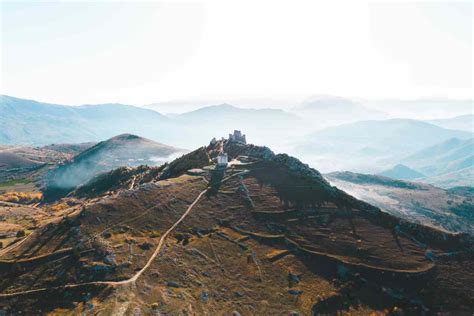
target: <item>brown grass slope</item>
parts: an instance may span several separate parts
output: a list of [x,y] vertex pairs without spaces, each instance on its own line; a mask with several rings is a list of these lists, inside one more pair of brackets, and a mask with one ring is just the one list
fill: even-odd
[[[131,187],[122,179],[123,186],[114,188],[115,193],[82,200],[83,206],[75,206],[67,217],[36,229],[29,238],[18,247],[0,257],[0,294],[0,305],[10,313],[72,313],[123,314],[140,313],[229,315],[235,312],[245,315],[332,314],[339,312],[358,314],[401,312],[411,314],[446,312],[457,315],[471,313],[474,308],[472,244],[466,235],[449,234],[398,219],[329,185],[317,171],[286,155],[275,155],[267,148],[225,142],[224,147],[232,158],[245,156],[243,160],[252,162],[235,166],[224,171],[208,171],[202,176],[180,175],[185,169],[162,181],[160,175]],[[132,285],[116,286],[85,286],[63,290],[62,285],[99,281],[119,281],[129,279],[145,266],[164,232],[171,227],[206,188],[207,192],[166,240],[163,247],[148,269]],[[216,148],[212,146],[206,148],[206,159],[215,158]],[[194,168],[203,166],[195,166],[181,158],[179,165]],[[200,163],[202,154],[193,153],[191,160]],[[45,288],[45,290],[31,293],[26,291]]]

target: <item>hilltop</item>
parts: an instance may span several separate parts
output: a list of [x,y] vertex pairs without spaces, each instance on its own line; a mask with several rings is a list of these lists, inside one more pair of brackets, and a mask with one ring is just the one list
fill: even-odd
[[421,173],[402,164],[397,164],[397,165],[390,169],[381,172],[379,175],[401,180],[412,180],[426,177]]
[[54,196],[71,191],[79,185],[85,183],[98,174],[104,172],[123,166],[158,165],[170,160],[170,156],[185,152],[184,150],[152,141],[148,139],[134,135],[128,134],[122,134],[101,142],[80,153],[70,160],[54,169],[48,174],[45,194],[48,199],[50,195]]
[[[168,314],[293,314],[333,314],[340,312],[367,314],[374,312],[402,312],[412,314],[438,312],[467,313],[474,308],[472,242],[466,234],[452,234],[399,219],[334,187],[316,170],[285,154],[275,154],[268,148],[224,140],[211,143],[158,168],[122,168],[96,177],[89,184],[89,189],[100,183],[102,190],[87,190],[93,195],[72,195],[48,205],[35,219],[36,227],[25,237],[19,237],[0,251],[0,305],[10,313],[55,313],[60,312],[117,314],[121,313]],[[230,161],[226,168],[216,168],[215,159],[222,148]],[[61,203],[69,205],[52,213],[47,208]]]

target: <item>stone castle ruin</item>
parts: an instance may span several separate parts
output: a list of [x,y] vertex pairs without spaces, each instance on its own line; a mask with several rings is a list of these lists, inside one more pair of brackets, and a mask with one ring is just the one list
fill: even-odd
[[229,141],[238,142],[240,142],[246,144],[246,135],[241,133],[241,131],[239,130],[234,130],[233,134],[229,134]]

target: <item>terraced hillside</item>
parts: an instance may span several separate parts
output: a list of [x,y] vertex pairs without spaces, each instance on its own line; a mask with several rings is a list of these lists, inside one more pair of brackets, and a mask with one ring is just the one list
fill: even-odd
[[[42,314],[79,313],[107,315],[143,314],[238,315],[299,315],[347,313],[366,315],[374,312],[415,314],[445,312],[457,315],[471,313],[474,308],[473,244],[467,235],[446,233],[398,219],[331,186],[317,171],[286,155],[276,155],[267,148],[225,141],[195,151],[159,169],[124,169],[110,172],[110,183],[105,175],[65,199],[53,202],[44,208],[67,202],[69,206],[55,218],[44,217],[35,228],[7,244],[0,254],[0,307],[10,313]],[[215,168],[213,162],[222,145],[232,160],[226,169]],[[94,183],[108,183],[100,190],[90,190]]]

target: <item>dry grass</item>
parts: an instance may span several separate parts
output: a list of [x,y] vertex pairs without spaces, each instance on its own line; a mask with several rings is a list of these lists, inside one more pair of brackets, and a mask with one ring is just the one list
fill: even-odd
[[3,194],[0,195],[0,201],[16,203],[23,204],[31,204],[40,202],[42,198],[42,193],[40,192],[18,192],[14,191],[12,192],[7,192]]
[[[417,305],[410,300],[416,297],[431,307],[441,304],[448,310],[463,311],[473,306],[468,300],[472,295],[466,290],[472,282],[468,277],[448,278],[453,272],[468,273],[472,264],[468,259],[464,265],[441,265],[437,275],[427,275],[424,280],[415,273],[385,272],[389,270],[418,269],[428,263],[423,250],[405,236],[396,236],[392,230],[378,223],[360,210],[339,209],[335,204],[322,203],[316,207],[300,208],[282,202],[275,187],[260,184],[255,177],[247,176],[242,179],[235,177],[222,184],[215,193],[204,197],[166,240],[163,249],[133,287],[118,287],[101,293],[86,289],[92,295],[70,291],[48,298],[43,294],[22,297],[22,301],[10,300],[0,303],[0,309],[6,305],[12,313],[18,311],[34,313],[39,308],[50,312],[91,313],[86,308],[93,306],[96,314],[135,314],[136,309],[143,314],[152,314],[152,309],[164,314],[229,315],[236,311],[244,315],[287,315],[293,312],[310,316],[315,305],[322,314],[358,315],[387,314],[401,304],[408,314],[417,314]],[[209,183],[201,177],[181,176],[90,202],[81,214],[41,230],[17,249],[25,259],[76,246],[91,250],[76,258],[70,257],[30,266],[14,275],[8,269],[0,272],[0,292],[11,292],[60,284],[69,284],[94,280],[123,280],[129,278],[145,265],[158,241],[160,234],[174,224],[195,198]],[[61,203],[49,206],[52,212],[62,210],[68,205]],[[249,195],[255,206],[250,209],[244,202]],[[402,299],[391,298],[390,293],[405,295]],[[450,290],[448,299],[441,296],[445,290]],[[240,189],[244,183],[248,195]],[[285,235],[286,239],[271,237]],[[389,287],[387,294],[381,290]]]
[[55,213],[59,212],[68,208],[69,207],[68,204],[62,202],[51,205],[45,208],[45,210]]

